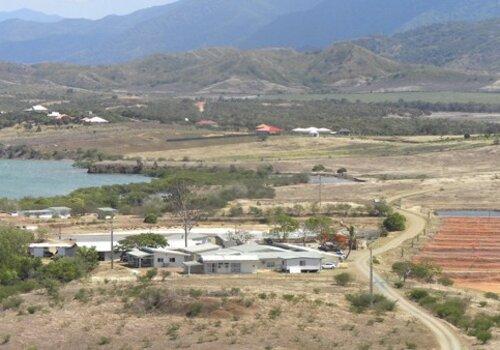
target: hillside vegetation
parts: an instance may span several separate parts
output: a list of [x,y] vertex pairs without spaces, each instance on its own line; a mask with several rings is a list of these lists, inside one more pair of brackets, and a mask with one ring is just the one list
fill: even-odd
[[494,83],[496,78],[486,74],[457,72],[434,67],[403,64],[376,54],[362,47],[347,42],[331,46],[323,51],[311,53],[303,53],[290,49],[266,49],[250,51],[242,51],[231,48],[214,48],[184,53],[152,56],[145,59],[118,65],[90,67],[67,64],[47,63],[32,65],[0,64],[0,79],[5,83],[14,84],[51,84],[66,87],[95,90],[112,89],[150,91],[159,91],[181,94],[258,94],[351,91],[459,90],[476,90]]
[[486,21],[472,23],[466,22],[459,22],[443,24],[437,24],[397,34],[391,37],[372,37],[356,41],[357,44],[377,53],[395,60],[414,63],[427,64],[461,70],[485,70],[496,73],[500,73],[500,18]]

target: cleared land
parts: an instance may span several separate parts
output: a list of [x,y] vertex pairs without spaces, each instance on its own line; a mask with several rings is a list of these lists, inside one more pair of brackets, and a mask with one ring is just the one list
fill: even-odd
[[[25,295],[20,306],[0,314],[0,335],[11,335],[7,347],[14,349],[34,346],[38,349],[69,348],[137,349],[142,348],[160,349],[171,348],[214,349],[307,349],[366,349],[406,348],[418,343],[418,348],[436,349],[437,345],[431,333],[415,320],[396,310],[385,314],[366,312],[359,314],[351,311],[344,294],[358,291],[364,287],[355,282],[346,287],[336,286],[331,271],[315,275],[291,276],[272,273],[265,273],[249,276],[214,276],[168,277],[164,282],[158,281],[149,286],[135,283],[120,283],[110,282],[106,284],[74,283],[62,289],[57,302],[42,292]],[[173,307],[168,303],[157,303],[141,294],[146,289],[158,289],[162,291],[160,299],[168,298],[174,286],[182,301],[191,300],[192,304]],[[189,317],[185,315],[193,304],[201,305],[200,313]],[[30,306],[36,307],[34,313],[26,312]]]
[[455,280],[458,284],[477,289],[491,291],[500,292],[500,218],[457,217],[443,219],[438,233],[427,243],[416,257],[417,260],[430,260],[442,267],[444,272]]
[[490,93],[472,92],[419,92],[384,92],[362,93],[341,93],[319,94],[302,94],[286,95],[265,96],[265,98],[269,98],[297,100],[312,100],[317,99],[319,100],[327,98],[332,99],[346,99],[350,101],[355,101],[359,100],[363,102],[396,102],[401,99],[408,101],[422,101],[436,103],[464,103],[473,102],[477,103],[500,104],[500,93],[494,92]]

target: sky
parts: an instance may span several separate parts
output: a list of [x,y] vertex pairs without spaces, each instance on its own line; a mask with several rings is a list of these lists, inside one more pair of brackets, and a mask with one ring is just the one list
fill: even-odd
[[0,11],[11,11],[23,8],[27,8],[51,14],[56,14],[64,17],[73,18],[89,18],[94,19],[101,18],[110,14],[126,14],[144,8],[157,5],[161,5],[175,1],[177,0],[0,0]]

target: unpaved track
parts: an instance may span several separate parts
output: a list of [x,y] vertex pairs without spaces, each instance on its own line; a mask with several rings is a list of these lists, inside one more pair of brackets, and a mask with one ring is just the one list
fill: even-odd
[[[432,331],[439,345],[441,350],[453,350],[468,349],[461,341],[460,337],[447,323],[431,315],[424,310],[409,301],[395,289],[390,286],[381,276],[374,272],[374,284],[382,294],[391,299],[396,301],[399,308],[416,318]],[[405,241],[414,237],[421,233],[426,226],[426,222],[424,218],[410,211],[402,210],[398,211],[407,218],[407,224],[408,228],[403,232],[383,246],[373,250],[373,255],[378,255],[398,247]],[[368,279],[369,277],[369,251],[367,250],[358,256],[354,262],[354,265],[359,272]]]

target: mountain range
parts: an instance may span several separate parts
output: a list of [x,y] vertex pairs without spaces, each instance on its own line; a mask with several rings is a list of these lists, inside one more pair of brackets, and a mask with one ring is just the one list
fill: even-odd
[[[36,20],[16,19],[0,22],[0,60],[25,63],[34,63],[47,61],[86,64],[105,64],[128,61],[153,54],[183,52],[217,46],[229,46],[246,49],[270,47],[288,47],[301,50],[322,49],[334,42],[355,39],[375,35],[389,35],[435,23],[445,23],[451,21],[475,21],[500,17],[500,7],[497,0],[307,0],[180,0],[171,4],[141,10],[125,16],[109,16],[99,20],[68,19],[52,23],[42,23]],[[390,43],[380,44],[382,54],[391,53]]]
[[94,91],[119,91],[167,93],[173,95],[240,95],[344,91],[349,92],[374,91],[455,91],[484,89],[495,83],[496,78],[490,74],[457,71],[425,65],[398,62],[351,43],[339,43],[317,52],[301,52],[293,49],[279,48],[240,50],[233,48],[211,48],[183,53],[159,54],[127,63],[102,66],[85,66],[62,63],[44,63],[29,65],[10,63],[0,64],[0,85],[8,86],[38,84],[47,88],[51,86],[84,89]]
[[44,23],[52,23],[57,22],[63,19],[62,17],[55,15],[49,15],[41,12],[28,9],[18,9],[20,10],[0,12],[0,22],[8,20],[19,20],[35,22]]

